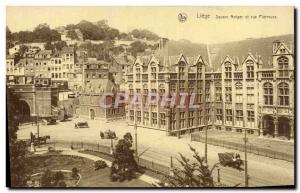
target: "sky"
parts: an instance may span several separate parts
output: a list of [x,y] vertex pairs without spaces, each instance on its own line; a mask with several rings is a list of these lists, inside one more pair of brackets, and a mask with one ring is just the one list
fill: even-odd
[[[219,43],[231,41],[237,41],[252,38],[268,37],[277,35],[290,34],[294,33],[294,7],[181,7],[99,7],[95,6],[91,7],[81,7],[72,6],[66,7],[62,6],[58,7],[37,7],[29,6],[17,7],[8,6],[6,9],[6,22],[11,31],[32,30],[40,23],[47,23],[52,28],[68,24],[75,24],[83,20],[94,22],[99,20],[106,19],[111,27],[116,28],[122,32],[128,32],[133,29],[147,29],[163,37],[175,40],[184,39],[200,43]],[[188,17],[183,23],[178,20],[178,13],[183,13]]]

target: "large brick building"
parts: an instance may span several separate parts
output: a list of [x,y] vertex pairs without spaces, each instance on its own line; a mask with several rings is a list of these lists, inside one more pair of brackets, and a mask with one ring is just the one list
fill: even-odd
[[[79,100],[79,104],[76,110],[76,114],[91,119],[101,119],[108,120],[117,119],[125,117],[125,103],[121,104],[114,108],[115,95],[119,90],[119,86],[115,84],[112,80],[112,76],[108,68],[108,63],[94,59],[94,60],[90,59],[87,63],[83,65],[83,88],[80,92]],[[106,108],[102,105],[111,105],[111,107]],[[110,95],[107,93],[113,93]]]
[[[200,106],[196,108],[171,108],[161,106],[159,100],[148,107],[140,106],[133,107],[127,106],[127,118],[130,124],[136,124],[141,127],[163,130],[172,135],[201,130],[206,127],[221,130],[240,132],[246,131],[250,134],[254,134],[272,137],[283,137],[287,139],[293,139],[294,127],[294,63],[293,48],[282,41],[276,41],[269,39],[245,41],[237,44],[227,44],[227,49],[220,50],[221,45],[198,45],[197,49],[181,46],[174,47],[173,42],[161,41],[159,50],[155,55],[138,57],[133,66],[128,68],[126,74],[126,91],[131,98],[136,94],[141,94],[144,103],[148,93],[157,93],[162,101],[162,96],[183,93],[188,93],[186,104],[190,101],[193,93],[195,93],[195,104]],[[257,41],[264,42],[258,46]],[[226,51],[230,55],[223,55]]]

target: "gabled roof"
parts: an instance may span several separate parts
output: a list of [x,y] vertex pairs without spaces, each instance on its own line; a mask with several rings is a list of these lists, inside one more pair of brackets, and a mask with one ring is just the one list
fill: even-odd
[[112,92],[112,89],[117,89],[117,87],[111,80],[107,79],[91,79],[90,82],[86,83],[85,86],[85,93],[102,94],[100,93],[108,92]]
[[51,55],[52,54],[52,50],[41,50],[37,53],[43,55],[49,55],[50,54]]
[[294,35],[290,34],[288,35],[274,36],[272,37],[252,39],[245,40],[225,43],[209,45],[210,54],[212,63],[213,66],[214,64],[214,69],[220,68],[219,67],[226,56],[229,55],[233,58],[243,59],[245,56],[249,51],[254,55],[258,54],[261,58],[261,60],[263,64],[263,69],[265,65],[269,66],[268,61],[272,62],[271,57],[272,59],[273,49],[273,41],[276,40],[284,41],[288,46],[289,44],[294,42]]
[[276,54],[274,55],[279,54],[281,53],[279,51],[282,49],[284,49],[288,52],[285,54],[291,54],[291,50],[282,42],[280,44],[274,52]]
[[161,49],[156,51],[155,55],[160,58],[163,57],[161,58],[172,56],[177,56],[177,57],[181,54],[185,56],[186,58],[193,57],[200,55],[201,55],[203,60],[206,61],[208,61],[207,45],[205,44],[194,43],[187,41],[183,40],[179,41],[170,40],[166,42],[165,46]]

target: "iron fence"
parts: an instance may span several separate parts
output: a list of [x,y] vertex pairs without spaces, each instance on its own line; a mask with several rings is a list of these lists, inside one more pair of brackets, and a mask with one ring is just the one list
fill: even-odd
[[[285,160],[290,162],[294,162],[294,155],[292,154],[286,153],[259,147],[255,146],[251,144],[248,144],[247,147],[247,151],[248,153],[252,153],[258,155],[264,156],[276,159]],[[207,143],[213,145],[222,147],[236,150],[244,152],[245,146],[242,144],[217,139],[211,138],[207,138]],[[205,143],[205,137],[195,133],[194,133],[192,134],[191,135],[191,141],[195,141]]]

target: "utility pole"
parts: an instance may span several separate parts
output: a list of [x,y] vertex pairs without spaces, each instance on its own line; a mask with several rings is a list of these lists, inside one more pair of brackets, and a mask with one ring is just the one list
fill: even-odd
[[[205,126],[205,163],[207,164],[208,161],[208,157],[207,157],[207,125]],[[206,123],[207,124],[207,123]]]
[[134,123],[135,137],[135,152],[136,150],[135,154],[136,152],[136,157],[138,157],[138,152],[137,137],[137,128],[136,117],[136,113],[135,111],[134,118]]
[[244,132],[245,130],[245,136],[244,140],[245,142],[244,146],[245,156],[245,187],[248,187],[248,172],[247,157],[247,131],[245,128]]
[[206,165],[208,161],[207,152],[207,133],[208,121],[208,117],[206,117],[210,115],[207,114],[206,103],[207,105],[206,101],[207,102],[206,96],[207,92],[206,94],[207,87],[206,89],[206,82],[204,85],[204,109],[203,107],[204,111],[204,119],[205,135],[205,161]]

